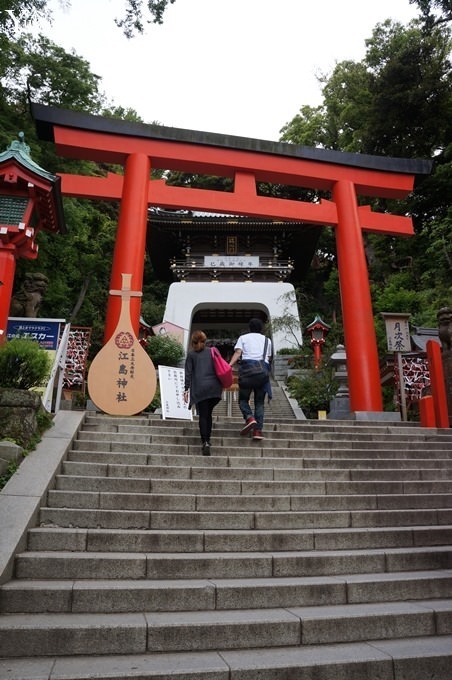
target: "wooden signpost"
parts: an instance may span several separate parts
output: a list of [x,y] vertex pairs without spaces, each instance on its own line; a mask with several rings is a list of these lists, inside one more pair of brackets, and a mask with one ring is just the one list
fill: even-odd
[[155,368],[151,359],[140,344],[132,326],[130,315],[130,300],[132,296],[141,296],[142,292],[133,292],[130,287],[132,275],[122,273],[122,290],[110,290],[110,295],[119,295],[121,299],[121,310],[119,319],[115,330],[110,338],[94,359],[88,372],[88,389],[90,398],[99,409],[111,415],[131,416],[140,412],[149,405],[155,394],[157,381]]

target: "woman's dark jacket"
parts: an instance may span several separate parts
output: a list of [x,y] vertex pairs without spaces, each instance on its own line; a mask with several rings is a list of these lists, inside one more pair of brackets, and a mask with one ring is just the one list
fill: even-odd
[[210,348],[206,347],[198,352],[193,350],[188,353],[185,364],[185,389],[190,389],[190,400],[189,407],[197,404],[201,401],[212,398],[221,398],[222,394],[222,386],[216,375],[211,354]]

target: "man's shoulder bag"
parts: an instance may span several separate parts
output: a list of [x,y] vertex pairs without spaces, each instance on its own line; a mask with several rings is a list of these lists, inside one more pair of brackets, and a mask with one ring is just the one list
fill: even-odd
[[242,360],[239,366],[239,387],[250,388],[259,388],[264,386],[269,380],[269,367],[265,360],[268,343],[268,338],[265,338],[264,350],[262,359],[258,360]]

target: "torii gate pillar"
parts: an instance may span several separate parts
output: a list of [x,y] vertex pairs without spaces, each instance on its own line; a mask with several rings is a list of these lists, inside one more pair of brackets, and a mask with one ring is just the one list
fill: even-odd
[[367,268],[362,233],[359,219],[356,192],[352,181],[338,181],[333,188],[333,194],[338,214],[338,222],[336,228],[336,242],[344,328],[344,333],[348,364],[357,369],[349,371],[350,406],[352,411],[383,411],[380,383],[379,364]]
[[[113,258],[110,285],[110,289],[120,290],[122,286],[122,274],[132,274],[131,289],[141,291],[144,271],[148,200],[148,187],[150,171],[150,161],[147,155],[140,153],[132,153],[127,159],[125,166],[125,171],[116,239]],[[107,307],[104,335],[104,342],[107,342],[113,333],[120,315],[121,305],[121,300],[118,296],[109,295]],[[137,336],[139,329],[140,307],[141,303],[140,298],[135,297],[130,299],[130,314],[132,325]]]

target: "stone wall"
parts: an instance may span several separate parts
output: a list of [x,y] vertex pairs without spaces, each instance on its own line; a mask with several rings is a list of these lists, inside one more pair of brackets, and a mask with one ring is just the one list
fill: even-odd
[[41,397],[36,393],[31,391],[8,388],[0,388],[0,439],[11,439],[21,446],[26,446],[38,431],[37,414],[42,406]]

